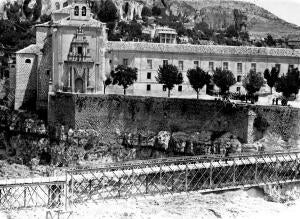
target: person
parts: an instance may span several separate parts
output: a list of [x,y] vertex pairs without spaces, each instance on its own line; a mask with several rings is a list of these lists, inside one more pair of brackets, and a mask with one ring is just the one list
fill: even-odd
[[277,97],[276,99],[276,105],[278,105],[278,103],[279,99]]
[[272,105],[276,104],[275,103],[275,98],[273,98],[272,101]]

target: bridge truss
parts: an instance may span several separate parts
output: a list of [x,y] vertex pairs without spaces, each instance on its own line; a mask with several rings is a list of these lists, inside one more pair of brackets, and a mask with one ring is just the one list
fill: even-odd
[[21,179],[0,181],[0,209],[16,209],[30,207],[62,208],[71,209],[79,204],[83,204],[91,202],[95,203],[111,199],[129,198],[138,196],[145,197],[149,196],[182,193],[188,193],[193,191],[206,192],[210,192],[267,185],[280,185],[300,181],[300,152],[282,152],[278,153],[244,154],[226,157],[218,156],[203,156],[171,158],[129,162],[104,165],[101,168],[67,171],[65,176],[57,177],[46,177],[38,179]]

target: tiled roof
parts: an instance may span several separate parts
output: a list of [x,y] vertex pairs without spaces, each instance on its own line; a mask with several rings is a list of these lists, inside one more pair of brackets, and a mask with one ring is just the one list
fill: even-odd
[[22,49],[16,52],[18,54],[36,54],[40,52],[41,48],[35,44],[33,44],[29,45],[29,46]]
[[72,20],[68,17],[63,19],[62,19],[58,21],[53,22],[52,26],[79,26],[96,27],[101,27],[103,23],[97,20],[93,19],[92,18],[87,21],[76,20]]
[[300,57],[300,51],[291,49],[279,48],[257,47],[232,46],[208,45],[201,45],[179,44],[167,44],[157,43],[135,42],[117,42],[109,41],[107,44],[107,50],[124,51],[137,51],[150,52],[173,53],[189,53],[200,54],[231,55],[257,56],[264,56],[287,57]]

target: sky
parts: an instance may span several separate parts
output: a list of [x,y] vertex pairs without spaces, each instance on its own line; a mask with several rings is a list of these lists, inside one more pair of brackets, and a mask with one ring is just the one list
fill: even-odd
[[292,23],[296,24],[300,26],[300,0],[243,0],[246,1],[251,2],[256,4],[266,9],[281,18],[291,23]]

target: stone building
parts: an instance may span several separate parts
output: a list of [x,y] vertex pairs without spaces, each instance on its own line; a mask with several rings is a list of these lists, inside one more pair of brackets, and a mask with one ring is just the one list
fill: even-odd
[[[28,106],[40,109],[47,109],[49,92],[52,96],[57,92],[103,93],[103,82],[113,69],[120,64],[132,66],[138,68],[138,81],[128,89],[128,93],[134,95],[166,96],[166,88],[156,82],[155,77],[159,66],[168,63],[176,65],[184,76],[184,83],[174,88],[173,93],[182,96],[195,94],[188,82],[186,75],[187,70],[198,66],[211,73],[218,67],[231,70],[237,79],[237,84],[231,87],[231,91],[236,92],[243,91],[242,84],[243,77],[252,69],[258,72],[262,72],[267,68],[277,66],[281,73],[286,73],[290,66],[299,67],[300,55],[298,50],[274,48],[240,47],[226,46],[178,44],[173,41],[169,43],[123,42],[111,42],[107,41],[106,25],[92,18],[90,9],[86,0],[73,0],[71,4],[53,12],[52,17],[53,21],[42,24],[36,26],[36,43],[16,52],[15,103],[16,109]],[[117,86],[108,86],[107,93],[122,93],[122,89]],[[210,86],[202,90],[202,93],[214,88]]]

